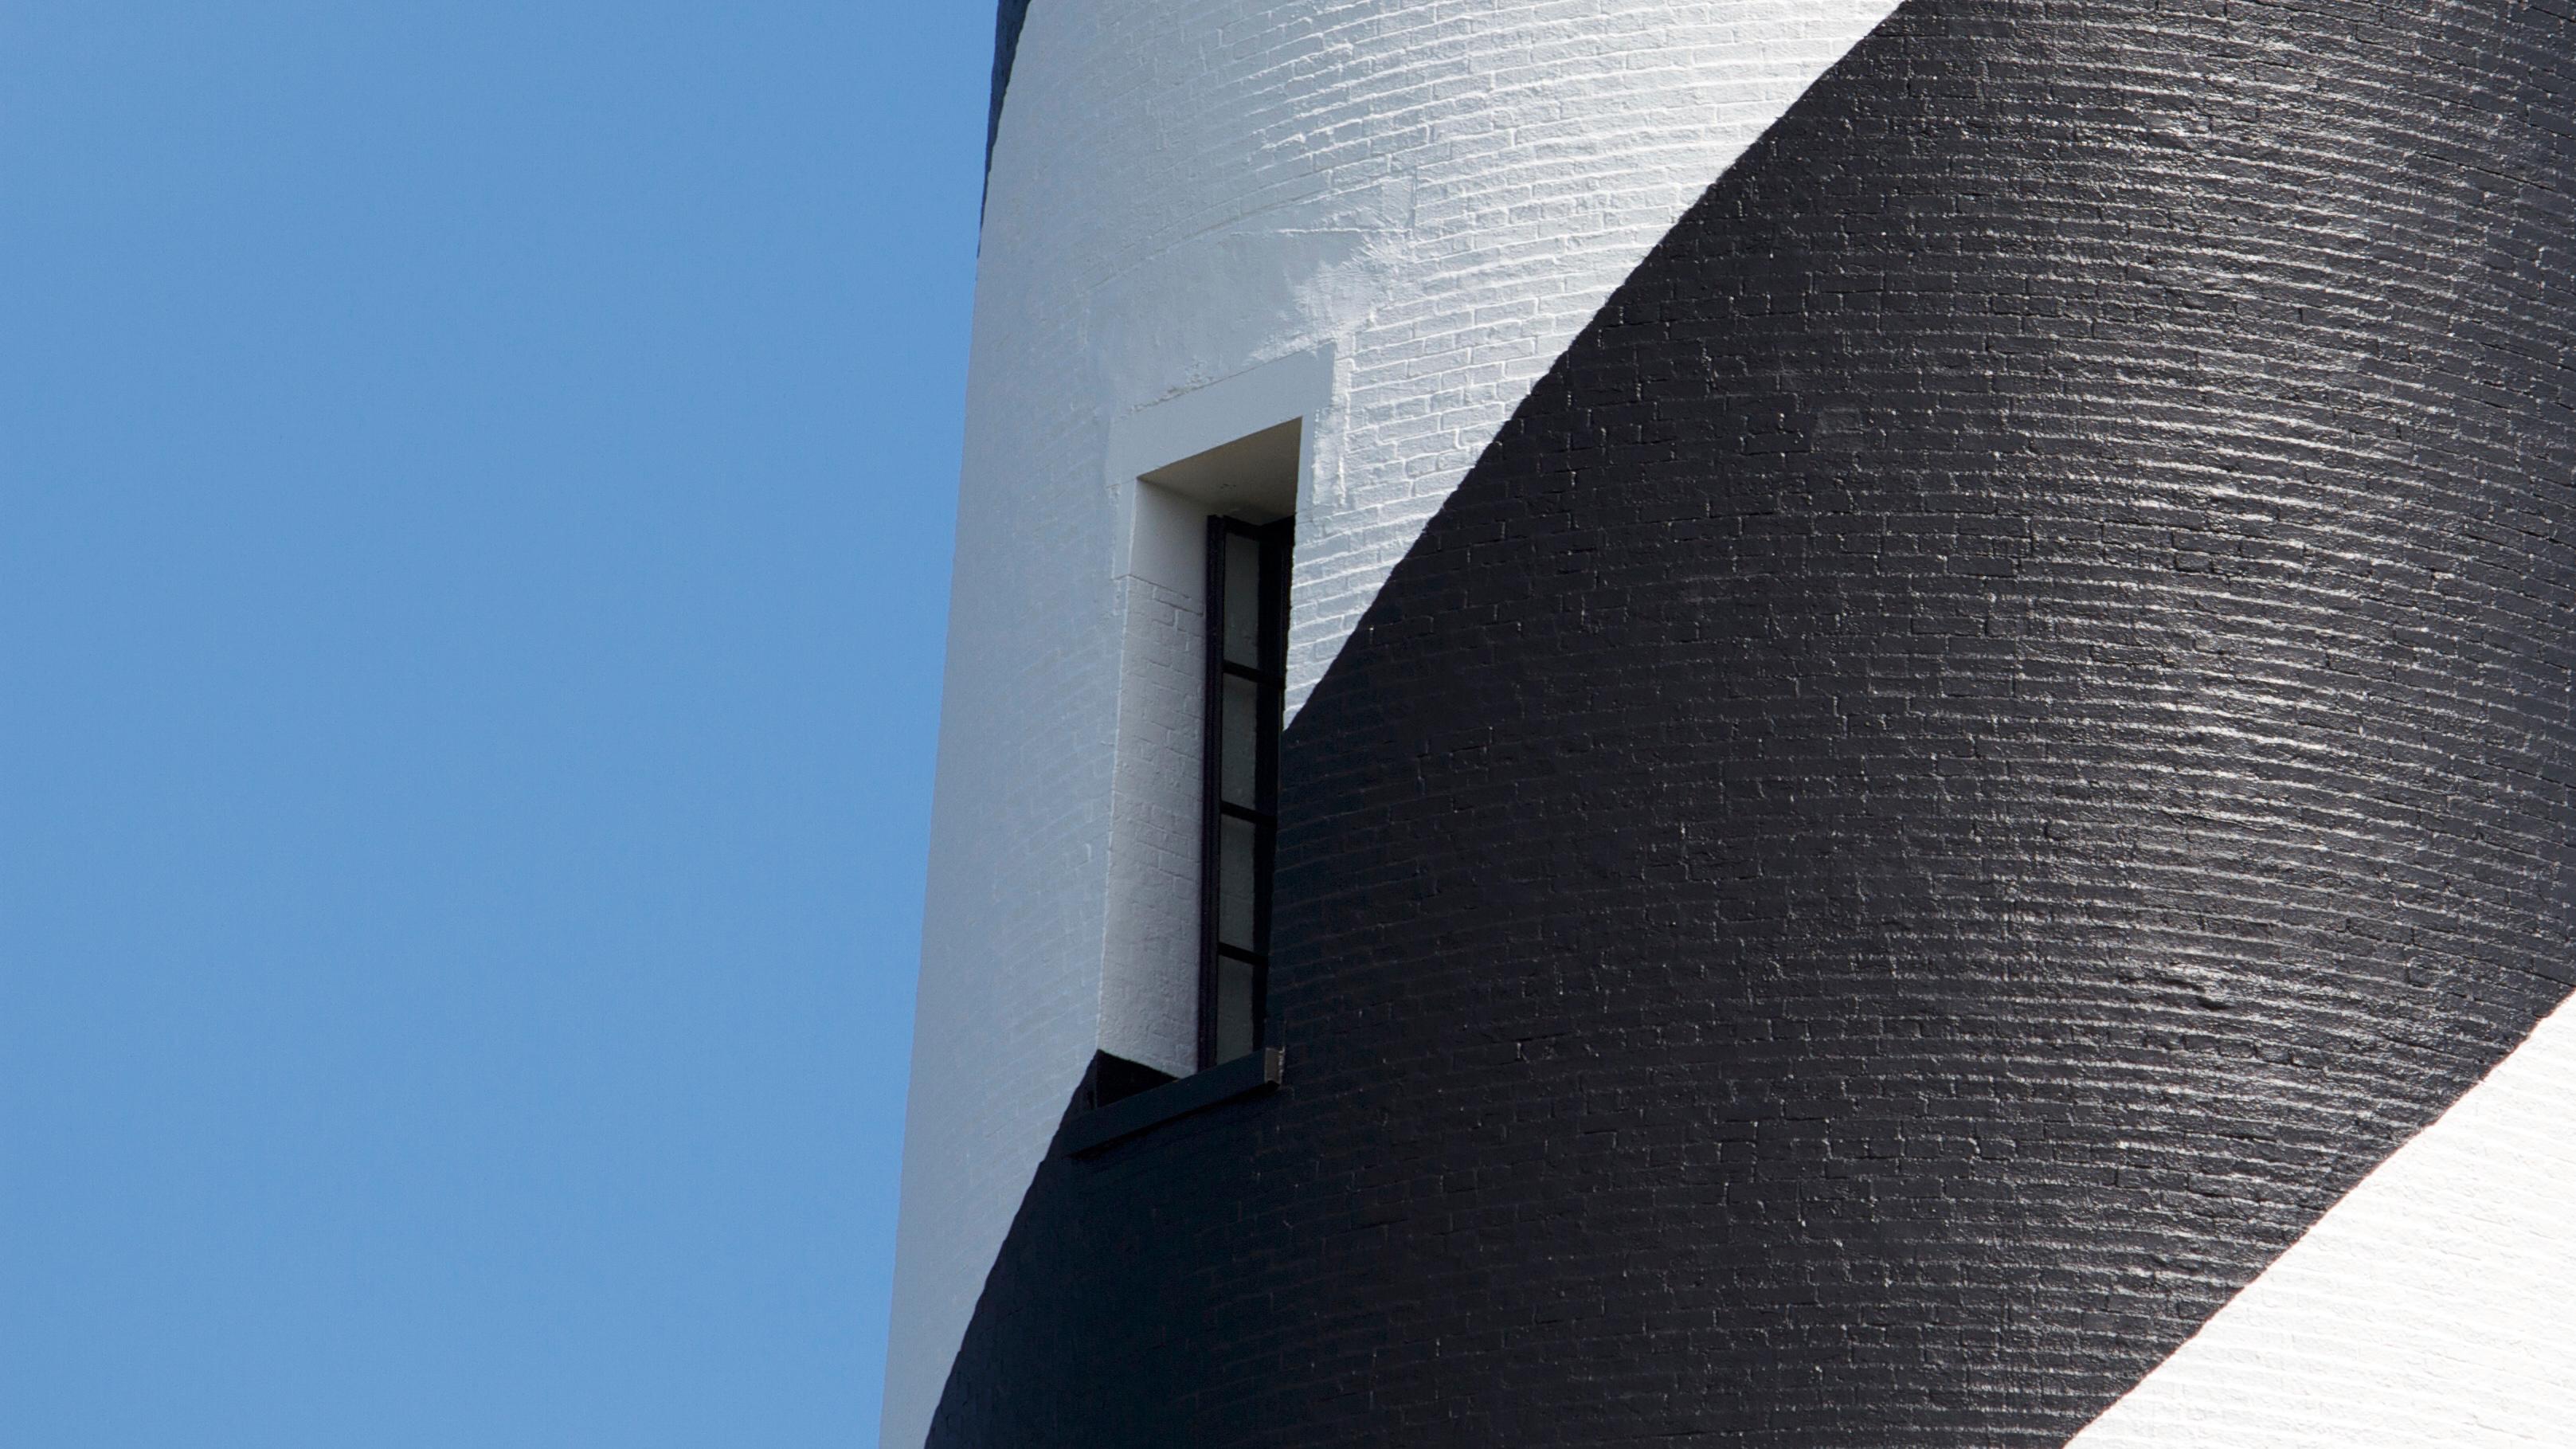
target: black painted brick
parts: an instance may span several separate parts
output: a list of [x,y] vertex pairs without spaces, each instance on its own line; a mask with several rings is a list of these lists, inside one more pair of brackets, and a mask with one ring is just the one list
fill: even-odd
[[2576,561],[2570,530],[2576,24],[2566,3],[2327,0],[1914,0],[1803,100],[1679,225],[1534,392],[1401,567],[1289,734],[1274,1015],[1291,1056],[1288,1086],[1040,1172],[986,1289],[931,1434],[936,1445],[2057,1445],[2129,1387],[2367,1171],[2513,1047],[2570,983]]

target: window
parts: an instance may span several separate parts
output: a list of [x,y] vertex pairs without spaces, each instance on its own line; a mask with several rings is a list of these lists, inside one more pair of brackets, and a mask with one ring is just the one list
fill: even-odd
[[1209,1069],[1248,1055],[1265,1045],[1273,871],[1278,819],[1278,750],[1286,674],[1287,585],[1294,519],[1259,524],[1218,515],[1207,522],[1205,720],[1201,825],[1199,1066]]
[[1297,372],[1234,378],[1144,409],[1113,429],[1108,464],[1113,479],[1127,479],[1130,535],[1118,569],[1124,635],[1120,645],[1118,738],[1105,869],[1099,1050],[1182,1080],[1218,1068],[1231,1081],[1278,1052],[1279,1022],[1266,1018],[1288,621],[1293,527],[1309,469],[1305,423],[1283,396],[1323,382],[1322,369],[1299,362]]

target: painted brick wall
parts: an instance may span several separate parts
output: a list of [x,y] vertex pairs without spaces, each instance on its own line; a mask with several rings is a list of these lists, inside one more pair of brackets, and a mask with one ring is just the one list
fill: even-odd
[[884,1442],[918,1443],[986,1273],[1074,1082],[1138,996],[1106,969],[1117,861],[1154,859],[1119,834],[1119,654],[1131,610],[1120,581],[1125,482],[1103,466],[1115,433],[1139,410],[1294,356],[1329,350],[1337,376],[1314,415],[1312,474],[1300,524],[1291,708],[1320,674],[1378,585],[1529,386],[1671,223],[1808,83],[1889,10],[1894,0],[1433,0],[1216,0],[1185,6],[1127,0],[1037,0],[1020,35],[992,158],[979,281]]
[[[2576,924],[2576,325],[2575,21],[2564,3],[1913,0],[1798,105],[1607,300],[1396,563],[1289,731],[1275,1008],[1291,1063],[1284,1088],[1037,1174],[964,1339],[930,1440],[939,1445],[2061,1445],[2115,1404],[2336,1206],[2471,1088],[2567,996]],[[2263,1443],[2261,1424],[2171,1415],[2127,1442]],[[2525,1125],[2557,1097],[2514,1074],[2495,1111]],[[2493,1177],[2528,1222],[2553,1176]],[[2488,1373],[2498,1392],[2564,1393],[2548,1373]],[[2520,1401],[2457,1431],[2549,1422]],[[2558,1321],[2525,1319],[2498,1342],[2566,1341]],[[2405,1442],[2392,1410],[2360,1442]]]
[[2382,1165],[2185,1345],[2073,1442],[2076,1449],[2403,1449],[2436,1444],[2498,1449],[2551,1449],[2570,1440],[2576,1405],[2576,1222],[2576,1008],[2565,1006],[2437,1123]]

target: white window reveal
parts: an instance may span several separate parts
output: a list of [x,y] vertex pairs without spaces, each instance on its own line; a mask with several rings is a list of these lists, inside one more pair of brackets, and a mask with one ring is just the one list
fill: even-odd
[[1279,750],[1286,690],[1294,520],[1307,460],[1303,417],[1215,435],[1204,424],[1233,422],[1242,412],[1232,408],[1191,428],[1160,427],[1144,445],[1117,450],[1112,467],[1168,458],[1126,474],[1134,526],[1122,582],[1125,619],[1099,1055],[1079,1106],[1095,1119],[1058,1146],[1100,1142],[1187,1109],[1278,1081],[1280,1058],[1268,1015],[1273,887],[1280,804]]

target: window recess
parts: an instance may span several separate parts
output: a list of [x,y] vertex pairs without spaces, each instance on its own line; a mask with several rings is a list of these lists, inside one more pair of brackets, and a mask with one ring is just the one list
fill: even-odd
[[1243,1061],[1280,1044],[1265,1006],[1271,982],[1273,897],[1293,519],[1307,468],[1301,419],[1229,432],[1271,404],[1230,402],[1220,418],[1181,415],[1195,404],[1186,396],[1148,411],[1124,441],[1113,439],[1110,467],[1130,480],[1131,532],[1120,573],[1125,612],[1120,668],[1119,730],[1104,917],[1100,1051],[1178,1078]]

